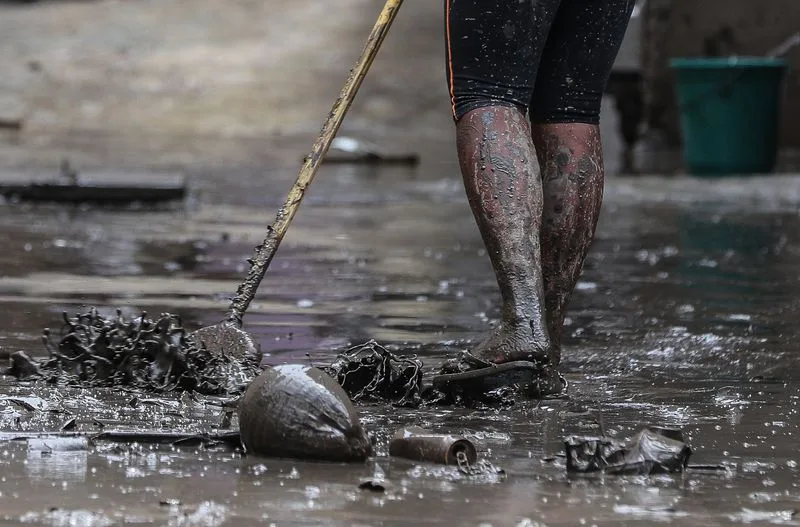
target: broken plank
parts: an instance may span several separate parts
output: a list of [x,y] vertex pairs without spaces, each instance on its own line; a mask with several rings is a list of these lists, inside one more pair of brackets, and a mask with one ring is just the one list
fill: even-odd
[[93,171],[83,171],[76,174],[66,175],[62,174],[0,173],[0,194],[9,200],[24,201],[75,203],[89,202],[114,204],[140,202],[151,203],[182,200],[187,196],[188,188],[185,176],[181,173],[169,172]]

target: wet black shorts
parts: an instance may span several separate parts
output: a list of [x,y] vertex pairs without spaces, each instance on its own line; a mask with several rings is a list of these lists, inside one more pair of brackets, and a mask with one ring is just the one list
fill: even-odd
[[445,0],[445,23],[447,50],[447,74],[454,118],[458,120],[466,113],[476,108],[492,105],[510,105],[528,111],[533,122],[576,122],[593,124],[598,123],[602,94],[630,18],[635,0]]

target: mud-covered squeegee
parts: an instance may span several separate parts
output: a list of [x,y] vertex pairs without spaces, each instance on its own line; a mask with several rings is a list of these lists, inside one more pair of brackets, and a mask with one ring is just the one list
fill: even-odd
[[225,319],[219,323],[196,330],[191,337],[210,351],[234,357],[241,357],[249,355],[260,356],[260,346],[254,337],[242,329],[242,319],[256,292],[306,192],[313,180],[349,108],[394,20],[403,0],[386,0],[384,5],[355,66],[351,71],[338,97],[334,103],[310,152],[306,157],[295,182],[291,188],[282,207],[278,211],[274,223],[268,225],[263,243],[257,246],[250,263],[250,270],[232,300]]

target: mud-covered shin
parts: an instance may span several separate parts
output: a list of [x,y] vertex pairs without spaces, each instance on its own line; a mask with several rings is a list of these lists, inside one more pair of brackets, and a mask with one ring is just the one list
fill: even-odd
[[390,442],[389,455],[414,460],[449,465],[474,464],[477,460],[477,450],[472,442],[462,437],[446,434],[435,434],[418,427],[407,427],[396,432]]

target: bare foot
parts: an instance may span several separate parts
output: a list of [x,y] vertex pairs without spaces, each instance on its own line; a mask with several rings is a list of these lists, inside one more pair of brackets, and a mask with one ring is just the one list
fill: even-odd
[[551,344],[547,337],[535,337],[530,324],[515,324],[501,323],[486,339],[473,350],[474,355],[484,360],[498,364],[518,360],[528,360],[536,362],[549,362]]

